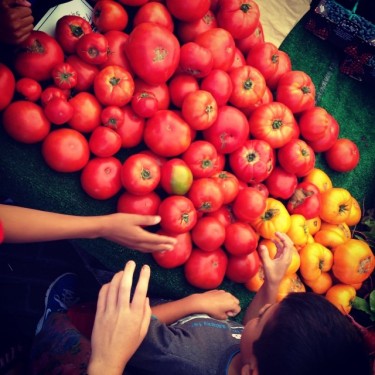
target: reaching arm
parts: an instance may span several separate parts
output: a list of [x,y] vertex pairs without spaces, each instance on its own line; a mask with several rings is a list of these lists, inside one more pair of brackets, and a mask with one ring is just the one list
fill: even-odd
[[278,240],[276,243],[277,248],[277,252],[274,259],[270,258],[268,250],[265,246],[260,246],[259,249],[263,264],[265,276],[265,281],[257,293],[246,311],[243,321],[244,325],[250,320],[258,316],[258,312],[264,305],[275,303],[280,283],[284,276],[291,262],[294,245],[290,238],[286,234],[280,233],[276,233]]
[[186,316],[196,313],[204,313],[214,318],[223,320],[238,314],[241,310],[238,299],[228,292],[221,290],[212,290],[199,294],[193,294],[181,299],[152,307],[152,313],[161,321],[167,324],[170,324]]
[[67,215],[43,211],[8,205],[0,205],[0,220],[2,221],[4,229],[4,241],[9,243],[38,242],[57,240],[83,238],[92,239],[101,237],[125,246],[144,252],[148,252],[164,250],[171,250],[176,242],[175,238],[149,232],[143,228],[143,226],[154,225],[160,222],[160,216],[139,215],[120,213],[96,216],[81,216]]

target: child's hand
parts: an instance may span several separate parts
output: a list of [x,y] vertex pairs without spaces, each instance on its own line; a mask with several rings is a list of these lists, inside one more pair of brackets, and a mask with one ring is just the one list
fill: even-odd
[[223,290],[211,290],[200,294],[196,294],[195,298],[199,299],[199,303],[201,307],[200,312],[205,313],[214,318],[222,320],[232,317],[238,314],[241,310],[238,299],[230,293]]
[[277,232],[276,236],[278,240],[274,240],[277,248],[277,252],[273,260],[270,258],[268,250],[265,246],[260,246],[259,249],[263,264],[265,276],[265,282],[272,286],[278,286],[285,274],[291,262],[292,258],[292,254],[294,247],[293,243],[289,237],[285,233],[281,233]]

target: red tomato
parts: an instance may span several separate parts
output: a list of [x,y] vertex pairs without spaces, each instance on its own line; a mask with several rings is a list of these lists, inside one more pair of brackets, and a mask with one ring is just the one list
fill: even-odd
[[286,170],[279,166],[276,166],[273,170],[270,175],[265,181],[268,190],[270,195],[274,198],[289,199],[292,195],[297,187],[298,181],[297,177],[294,173],[286,171]]
[[173,16],[179,20],[186,22],[192,22],[197,20],[201,18],[206,14],[210,7],[210,0],[192,0],[188,1],[172,0],[166,0],[166,5],[169,11]]
[[276,160],[275,153],[273,149],[268,142],[256,139],[252,139],[250,140],[246,140],[242,146],[229,155],[229,163],[233,172],[237,178],[247,183],[258,183],[264,181],[272,171],[275,165]]
[[210,143],[202,140],[198,140],[191,143],[187,150],[182,154],[182,158],[185,162],[193,174],[194,178],[209,177],[213,175],[216,170],[216,166],[217,152],[214,146]]
[[253,33],[259,23],[260,15],[260,11],[256,2],[251,0],[227,0],[219,3],[219,9],[217,13],[217,20],[219,26],[229,31],[235,39],[240,39],[247,37]]
[[131,100],[131,104],[132,108],[137,115],[145,118],[153,116],[157,112],[158,108],[158,100],[153,92],[143,91],[136,91]]
[[0,100],[0,112],[4,109],[9,105],[13,98],[15,90],[16,81],[13,73],[11,69],[7,68],[9,67],[2,63],[0,63],[0,90],[2,94],[1,93]]
[[292,139],[286,144],[278,150],[277,155],[278,161],[281,166],[288,172],[296,174],[297,177],[302,177],[307,175],[314,168],[315,164],[315,154],[312,148],[304,141],[300,139]]
[[246,61],[244,56],[241,51],[237,48],[235,50],[235,55],[232,66],[230,67],[229,72],[235,69],[236,68],[241,67],[246,65]]
[[134,91],[134,87],[135,87],[133,79],[130,73],[125,68],[114,65],[112,66],[107,66],[100,71],[94,80],[94,93],[98,100],[104,105],[124,106],[131,101]]
[[164,230],[160,230],[156,233],[163,235],[167,235],[176,238],[177,242],[174,246],[172,250],[164,251],[158,251],[152,253],[153,258],[157,264],[161,267],[168,269],[172,269],[180,266],[184,264],[190,256],[192,251],[192,245],[191,236],[189,232],[177,234],[170,233]]
[[236,220],[233,214],[232,209],[230,205],[223,205],[217,210],[213,212],[206,213],[205,216],[212,217],[218,220],[225,227],[229,225],[231,223],[235,222]]
[[100,200],[106,200],[116,195],[122,189],[121,178],[121,163],[116,157],[93,157],[82,170],[80,179],[83,190],[92,198]]
[[249,254],[238,256],[228,256],[228,263],[225,276],[230,280],[237,283],[244,283],[254,276],[258,271],[260,264],[260,259],[257,251],[254,251]]
[[126,106],[122,108],[124,120],[121,123],[120,120],[117,124],[116,131],[120,136],[122,141],[122,148],[129,148],[134,147],[140,144],[143,139],[143,136],[145,124],[145,119],[135,114],[134,110],[132,109],[130,105],[126,105]]
[[141,154],[145,154],[152,157],[160,167],[161,169],[167,161],[167,158],[161,157],[161,156],[156,154],[150,150],[148,149],[147,149],[140,151]]
[[249,124],[245,115],[237,108],[229,106],[223,106],[218,109],[218,115],[216,121],[207,129],[203,130],[203,136],[205,140],[212,143],[220,153],[227,154],[231,153],[242,146],[248,137],[249,135]]
[[116,1],[110,0],[100,0],[96,2],[93,11],[93,17],[92,19],[93,23],[101,33],[113,30],[121,31],[125,29],[128,23],[128,14],[124,7]]
[[135,80],[135,92],[143,91],[144,92],[150,92],[154,94],[157,100],[158,104],[158,108],[159,110],[164,109],[168,109],[170,104],[170,95],[168,86],[166,83],[162,83],[157,85],[151,85],[137,78]]
[[76,48],[75,52],[81,59],[89,64],[100,65],[106,62],[108,58],[108,42],[105,36],[99,33],[94,32],[87,34],[83,35],[76,43]]
[[159,110],[155,115],[148,119],[147,119],[144,131],[144,142],[152,151],[161,156],[168,157],[174,157],[186,151],[191,142],[191,131],[189,125],[176,113],[170,110]]
[[288,106],[293,113],[299,113],[312,108],[315,106],[315,86],[309,75],[302,71],[295,71],[291,70],[282,75],[279,80],[276,91],[276,100]]
[[189,74],[177,74],[172,77],[169,83],[169,90],[172,103],[177,107],[180,108],[182,107],[183,101],[186,95],[193,92],[197,91],[199,89],[199,85],[197,79]]
[[316,141],[323,138],[329,127],[332,120],[332,116],[323,108],[317,106],[302,113],[298,121],[300,129],[301,135],[305,140],[310,141]]
[[114,130],[108,127],[102,126],[98,126],[100,127],[95,128],[91,134],[89,139],[89,143],[90,151],[95,155],[99,157],[108,157],[112,156],[117,153],[120,149],[122,144],[120,135]]
[[212,69],[213,65],[213,58],[212,54],[210,50],[197,44],[193,42],[189,42],[181,46],[180,52],[180,56],[179,67],[182,73],[186,73],[192,75],[197,78],[205,77]]
[[[263,28],[261,22],[259,22],[257,26],[253,32],[248,36],[244,38],[236,40],[236,45],[239,49],[245,56],[249,53],[252,48],[259,44],[265,43],[264,42],[264,35]],[[248,64],[251,65],[253,64]]]
[[258,189],[251,187],[247,187],[240,190],[237,195],[233,202],[232,207],[233,212],[236,218],[240,219],[238,220],[248,221],[252,220],[260,216],[266,207],[266,198]]
[[[36,80],[29,78],[23,77],[25,78],[20,78],[16,83],[15,89],[18,94],[22,96],[23,99],[28,100],[34,102],[38,101],[40,97],[42,92],[42,88],[40,84]],[[10,84],[10,89],[9,86],[2,92],[5,94],[10,90],[10,92],[14,92],[12,90],[11,82]]]
[[226,105],[232,93],[233,88],[233,84],[231,79],[228,73],[223,70],[219,69],[214,69],[201,81],[200,88],[211,93],[215,99],[219,107]]
[[62,49],[56,40],[45,32],[32,30],[28,38],[21,44],[22,48],[19,49],[16,54],[14,64],[15,71],[22,77],[26,77],[34,79],[37,81],[43,81],[48,80],[51,76],[51,71],[55,65],[64,61],[64,54]]
[[161,202],[159,195],[153,191],[143,195],[138,195],[132,194],[128,192],[123,192],[120,196],[117,202],[117,212],[136,214],[143,215],[155,215],[158,213],[158,209]]
[[91,132],[92,131],[101,124],[101,106],[99,102],[94,95],[88,92],[80,92],[68,101],[73,106],[74,110],[73,117],[67,122],[71,127],[83,133]]
[[235,44],[234,40],[232,36],[229,32],[222,28],[217,28],[209,29],[201,34],[197,35],[194,41],[198,44],[210,50],[212,54],[213,58],[213,69],[221,69],[226,71],[232,66],[235,54]]
[[131,73],[131,68],[125,52],[125,45],[127,41],[129,36],[125,32],[116,30],[112,30],[105,33],[104,34],[108,42],[108,58],[104,63],[100,65],[100,68],[104,68],[106,66],[112,65],[116,65],[120,66],[124,68]]
[[299,134],[299,128],[292,112],[286,105],[278,102],[271,102],[255,109],[252,113],[249,119],[250,129],[250,133],[254,138],[263,140],[269,143],[272,148],[278,148],[283,146],[293,138],[298,138]]
[[160,183],[162,187],[168,194],[179,195],[183,195],[187,193],[190,188],[193,181],[193,174],[191,170],[187,164],[182,159],[178,158],[172,158],[165,162],[161,167],[161,178]]
[[277,86],[279,80],[282,75],[287,72],[291,70],[291,61],[288,54],[283,51],[279,50],[274,44],[269,42],[259,43],[253,46],[249,52],[246,58],[246,63],[256,68],[261,72],[265,79],[268,87],[273,90],[275,90]]
[[71,55],[66,58],[66,62],[70,64],[77,72],[77,82],[75,87],[75,91],[79,92],[84,91],[89,91],[93,85],[94,79],[99,72],[98,67],[92,64],[88,63],[84,61],[76,55]]
[[216,218],[208,216],[204,216],[199,218],[196,224],[193,228],[191,232],[192,239],[195,245],[200,249],[206,251],[213,251],[217,249],[224,244],[225,236],[225,226]]
[[73,129],[65,128],[60,128],[62,129],[55,130],[48,134],[42,145],[42,153],[45,161],[49,167],[58,172],[76,172],[82,169],[86,165],[89,160],[90,153],[89,150],[88,142],[84,136],[79,132]]
[[237,195],[239,191],[239,182],[236,176],[233,174],[227,171],[222,170],[218,172],[217,172],[211,176],[219,185],[223,193],[224,199],[224,200],[223,204],[227,204],[232,202],[235,198]]
[[161,202],[159,206],[158,213],[160,215],[161,219],[160,225],[162,229],[172,233],[184,233],[189,231],[193,228],[197,221],[197,212],[191,200],[184,196],[176,195],[172,195],[167,197]]
[[171,77],[178,67],[180,55],[180,48],[178,40],[168,29],[150,22],[144,22],[133,28],[125,47],[126,53],[133,70],[139,77],[148,83],[156,85],[164,83]]
[[153,1],[145,4],[139,8],[135,15],[133,19],[133,28],[143,22],[148,22],[155,23],[166,28],[173,33],[174,25],[172,17],[169,11],[164,4],[157,2]]
[[312,219],[319,216],[320,210],[320,192],[317,186],[310,182],[305,181],[298,184],[293,194],[289,200],[286,206],[287,209],[290,214],[300,214],[304,216],[307,220]]
[[258,236],[252,227],[247,223],[238,221],[228,225],[225,229],[225,237],[224,246],[227,251],[232,255],[239,256],[248,254],[256,250],[258,243]]
[[40,98],[42,106],[44,107],[52,100],[56,98],[58,98],[62,99],[66,101],[68,100],[68,96],[65,91],[54,86],[52,86],[45,88],[42,92]]
[[50,131],[50,124],[41,107],[33,102],[21,100],[12,102],[4,109],[2,120],[5,131],[15,140],[24,143],[30,144],[42,141]]
[[217,210],[223,205],[224,199],[223,193],[220,187],[216,181],[210,178],[200,178],[194,180],[188,192],[188,198],[193,202],[194,206],[198,211],[203,213],[212,212]]
[[219,249],[209,252],[197,249],[193,249],[189,259],[185,262],[184,269],[185,278],[190,284],[198,288],[205,289],[215,289],[223,282],[228,261],[227,255],[220,247]]
[[354,142],[349,139],[345,138],[341,138],[336,140],[332,147],[327,150],[324,155],[327,162],[330,168],[336,171],[341,172],[347,172],[353,170],[358,164],[360,159],[360,155],[359,150],[357,146]]
[[53,80],[56,86],[62,89],[70,89],[76,86],[77,82],[77,72],[73,66],[66,62],[65,62],[57,64],[53,68],[51,74]]
[[190,42],[194,40],[196,36],[206,31],[217,27],[217,22],[214,14],[212,10],[208,10],[204,16],[196,20],[189,22],[181,22],[177,23],[177,34],[181,42],[184,43]]
[[326,130],[323,136],[320,138],[316,140],[312,141],[306,141],[311,148],[316,152],[322,152],[326,151],[332,147],[338,138],[339,132],[340,132],[340,128],[338,122],[332,117],[331,117]]
[[72,117],[74,113],[74,109],[71,103],[66,100],[65,98],[55,97],[46,103],[44,108],[44,112],[46,116],[50,122],[56,125],[61,125],[67,123]]
[[264,94],[262,98],[257,102],[252,105],[251,105],[246,108],[242,108],[242,111],[246,114],[244,115],[250,116],[253,111],[264,104],[269,104],[267,103],[273,102],[273,95],[270,89],[266,86],[266,89]]
[[143,5],[149,1],[150,0],[119,0],[120,3],[127,5],[134,6],[138,6]]
[[148,155],[137,153],[139,154],[133,154],[128,157],[123,164],[121,174],[122,183],[126,190],[131,193],[140,195],[152,192],[158,186],[160,179],[160,167],[155,160],[155,159]]
[[63,49],[67,54],[73,54],[75,51],[75,46],[78,41],[83,35],[91,33],[92,29],[90,23],[85,19],[79,16],[73,15],[67,15],[60,18],[56,23],[55,36],[56,39]]
[[263,194],[265,198],[268,198],[269,194],[268,188],[267,188],[265,184],[261,183],[250,183],[250,185],[249,186],[254,188],[256,189]]
[[103,125],[111,128],[115,130],[119,129],[118,128],[124,121],[125,116],[123,111],[120,107],[116,106],[108,106],[104,108],[103,109],[101,113],[101,121]]
[[260,71],[255,68],[248,65],[244,65],[231,70],[229,74],[233,85],[233,89],[230,97],[229,102],[233,105],[239,108],[245,108],[253,105],[258,102],[263,98],[266,88],[266,83],[264,78]]

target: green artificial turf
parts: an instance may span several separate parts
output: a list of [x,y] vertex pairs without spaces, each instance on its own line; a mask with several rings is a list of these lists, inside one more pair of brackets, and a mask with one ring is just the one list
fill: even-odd
[[[339,54],[330,44],[319,39],[304,29],[304,18],[289,35],[280,48],[291,56],[293,70],[302,70],[311,76],[316,87],[318,105],[323,107],[336,118],[340,125],[340,137],[348,137],[357,143],[361,154],[360,164],[355,170],[345,174],[339,174],[328,169],[320,155],[317,160],[317,166],[326,170],[336,187],[346,187],[357,200],[369,207],[374,207],[374,176],[375,158],[372,144],[375,139],[374,115],[375,101],[374,87],[353,80],[339,71]],[[78,215],[95,215],[115,212],[117,197],[104,201],[97,201],[87,196],[80,187],[79,173],[63,174],[50,170],[43,161],[40,150],[40,144],[28,145],[18,143],[9,138],[0,126],[0,196],[13,198],[17,204],[39,209]],[[80,240],[74,241],[80,246],[103,263],[107,268],[116,271],[123,267],[124,262],[129,259],[134,259],[138,264],[149,263],[152,268],[151,293],[173,298],[178,298],[198,290],[188,284],[185,280],[182,267],[171,270],[160,269],[150,255],[138,253],[101,239],[99,240]],[[246,306],[253,296],[241,285],[225,280],[221,287],[240,297],[242,307]],[[125,158],[125,152],[119,156]]]

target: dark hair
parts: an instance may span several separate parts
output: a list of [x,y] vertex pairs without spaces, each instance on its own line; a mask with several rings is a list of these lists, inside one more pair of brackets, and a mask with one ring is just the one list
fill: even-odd
[[332,375],[336,374],[345,375],[371,375],[370,361],[362,335],[359,331],[338,309],[322,296],[308,292],[306,293],[292,293],[282,300],[277,308],[274,316],[265,326],[260,337],[253,343],[253,352],[256,358],[260,375]]

